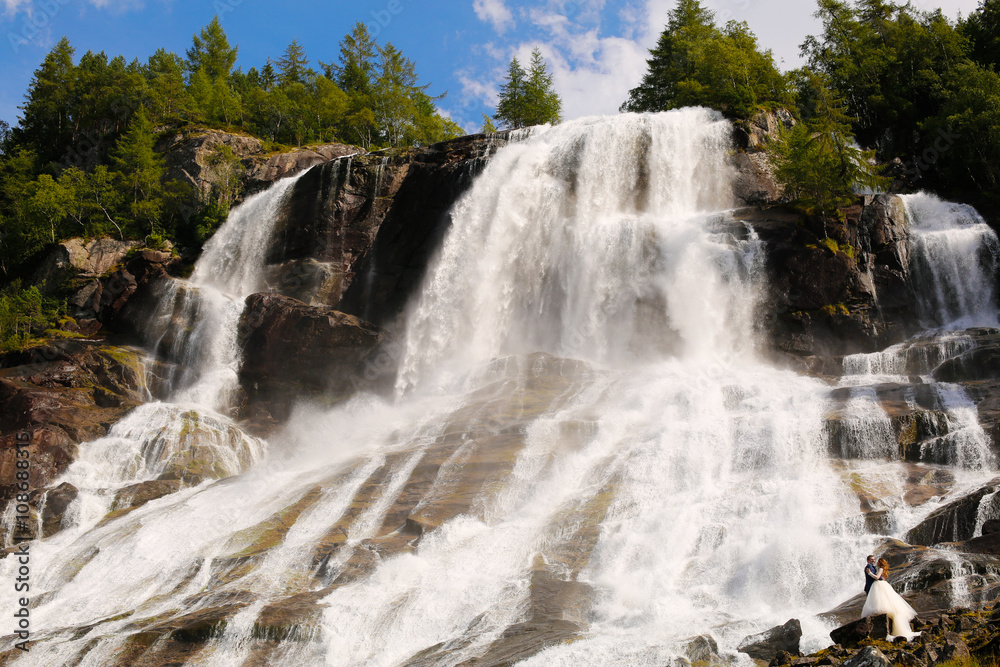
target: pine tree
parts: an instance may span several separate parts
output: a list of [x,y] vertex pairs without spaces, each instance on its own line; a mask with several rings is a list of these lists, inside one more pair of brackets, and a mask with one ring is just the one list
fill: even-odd
[[993,66],[994,70],[1000,68],[1000,0],[981,0],[979,8],[968,16],[960,25],[960,30],[970,41],[970,54],[974,60],[987,67]]
[[267,61],[261,71],[260,76],[261,87],[265,91],[270,91],[277,81],[277,75],[271,62]]
[[70,114],[72,100],[75,90],[76,71],[73,62],[74,49],[64,36],[46,56],[42,64],[35,72],[25,97],[25,102],[20,108],[23,113],[20,127],[16,132],[17,138],[39,149],[39,157],[43,163],[58,161],[62,158],[65,147],[72,144],[73,126]]
[[294,82],[304,84],[315,74],[308,66],[309,62],[303,49],[294,38],[282,56],[276,62],[279,81],[283,84]]
[[154,149],[155,138],[152,125],[144,111],[141,107],[134,116],[129,128],[122,136],[111,153],[112,160],[121,191],[126,200],[127,212],[133,220],[145,222],[150,234],[154,231],[162,209],[164,163],[162,158]]
[[835,95],[824,78],[804,70],[802,86],[808,89],[811,109],[807,119],[790,129],[782,131],[778,141],[767,147],[776,168],[776,174],[801,210],[826,216],[837,214],[839,208],[852,202],[855,189],[881,190],[888,186],[889,179],[882,176],[883,168],[875,165],[875,152],[860,149],[851,135],[851,119],[847,114],[844,101]]
[[555,124],[561,121],[561,100],[553,89],[553,80],[548,71],[540,50],[536,48],[532,53],[527,79],[525,83],[525,95],[527,114],[526,125],[539,125],[549,123]]
[[193,47],[186,52],[188,71],[192,74],[204,68],[205,72],[213,82],[218,79],[227,80],[238,55],[238,47],[231,47],[217,16],[215,16],[210,23],[197,34],[193,36]]
[[509,128],[513,128],[552,123],[558,123],[561,119],[561,100],[552,87],[552,78],[548,71],[540,51],[537,47],[532,53],[529,71],[525,71],[516,57],[510,63],[506,80],[501,86],[499,103],[494,118]]
[[321,63],[326,76],[337,83],[339,87],[350,95],[360,94],[365,95],[369,93],[376,75],[376,60],[379,50],[366,24],[359,21],[355,25],[351,33],[345,36],[340,45],[339,64]]
[[190,111],[190,96],[184,83],[183,62],[178,56],[161,48],[156,51],[149,59],[146,67],[153,118],[158,122],[176,122],[187,117]]
[[526,119],[527,115],[525,98],[526,94],[526,73],[515,56],[511,61],[508,70],[506,81],[501,85],[499,101],[494,118],[508,127],[522,127],[526,125]]
[[719,35],[714,23],[714,14],[703,6],[698,0],[679,0],[677,6],[668,13],[668,22],[647,62],[647,71],[640,85],[630,91],[628,100],[622,105],[621,110],[634,112],[659,111],[674,108],[678,82],[690,78],[693,73],[689,47]]

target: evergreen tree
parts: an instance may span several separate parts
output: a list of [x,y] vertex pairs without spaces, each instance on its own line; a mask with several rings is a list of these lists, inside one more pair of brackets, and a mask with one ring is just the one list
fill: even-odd
[[620,110],[636,112],[660,111],[687,106],[701,105],[719,110],[731,117],[744,118],[752,116],[760,107],[791,106],[792,100],[785,77],[776,69],[771,51],[761,51],[755,37],[745,22],[730,21],[721,32],[714,24],[714,15],[697,0],[681,0],[669,14],[669,20],[647,62],[648,69],[639,86],[631,90]]
[[130,126],[117,143],[111,155],[122,194],[125,199],[126,211],[132,220],[145,223],[144,227],[151,233],[156,229],[163,206],[163,192],[162,179],[164,171],[163,159],[154,149],[155,138],[152,125],[144,110],[140,108],[134,116]]
[[535,48],[532,53],[530,64],[524,88],[527,115],[526,124],[531,125],[537,125],[549,123],[554,124],[561,122],[561,100],[554,90],[552,76],[548,73],[546,65],[539,49]]
[[889,184],[889,179],[882,176],[883,168],[876,166],[874,152],[859,148],[851,135],[851,118],[847,115],[844,103],[820,76],[808,71],[801,71],[802,87],[808,89],[811,109],[806,119],[790,129],[782,130],[779,140],[769,145],[768,149],[776,168],[776,175],[798,207],[807,212],[829,216],[837,213],[839,208],[852,202],[857,189],[877,191],[884,190]]
[[526,102],[526,78],[527,74],[515,56],[509,64],[507,78],[501,86],[498,105],[494,116],[496,120],[511,128],[525,126],[527,117]]
[[384,142],[389,146],[396,146],[404,142],[407,136],[414,136],[416,109],[414,94],[424,88],[417,85],[417,77],[414,64],[389,42],[385,47],[379,50],[381,63],[380,72],[373,88],[373,106],[376,122],[382,131]]
[[321,63],[327,77],[335,81],[339,87],[350,95],[366,95],[370,93],[376,75],[378,48],[366,25],[359,21],[355,25],[351,33],[345,36],[340,45],[339,64]]
[[277,75],[271,62],[269,60],[262,69],[260,76],[261,88],[265,91],[270,91],[278,81]]
[[184,82],[184,63],[177,55],[160,48],[149,59],[146,66],[146,74],[149,84],[149,95],[152,119],[158,122],[177,122],[189,116],[191,103],[190,96]]
[[282,56],[276,62],[278,69],[278,78],[281,84],[295,83],[306,84],[315,73],[308,67],[309,61],[306,57],[304,49],[293,39]]
[[498,105],[494,118],[509,128],[523,127],[548,123],[558,123],[561,119],[561,100],[552,88],[552,78],[548,71],[540,51],[537,47],[532,53],[529,71],[525,71],[516,57],[510,63],[506,79],[501,86]]
[[699,41],[717,37],[718,33],[714,25],[714,14],[702,6],[698,0],[679,0],[677,6],[668,13],[668,22],[656,45],[650,52],[650,58],[647,62],[647,71],[640,85],[630,91],[629,98],[622,106],[622,111],[642,112],[649,111],[659,111],[675,108],[676,86],[679,81],[690,78],[691,70],[688,51],[691,44]]
[[71,115],[71,102],[75,89],[75,68],[73,62],[74,49],[64,36],[46,56],[42,64],[35,72],[22,106],[22,120],[15,134],[19,141],[36,148],[43,163],[54,162],[62,159],[66,146],[71,145],[74,135],[73,121]]
[[204,69],[205,73],[213,82],[219,79],[227,80],[238,55],[238,47],[231,47],[217,16],[215,16],[210,23],[197,34],[193,36],[193,47],[187,50],[187,69],[192,74]]
[[977,62],[986,67],[991,67],[996,71],[1000,66],[1000,0],[981,0],[980,6],[963,21],[960,26],[960,32],[970,40],[970,55]]

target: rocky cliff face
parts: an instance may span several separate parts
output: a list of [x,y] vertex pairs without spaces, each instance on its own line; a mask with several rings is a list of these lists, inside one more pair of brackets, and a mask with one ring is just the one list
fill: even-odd
[[508,132],[489,136],[478,135],[419,149],[390,150],[338,160],[312,169],[295,184],[290,204],[279,223],[268,257],[276,291],[308,303],[333,306],[381,325],[396,317],[416,287],[450,223],[449,210],[490,155],[510,138]]
[[230,176],[231,165],[219,158],[224,155],[221,149],[226,149],[236,161],[241,172],[237,175],[243,183],[247,195],[264,189],[280,178],[293,175],[311,167],[343,156],[363,152],[359,147],[336,143],[300,148],[284,153],[268,152],[261,140],[255,137],[230,133],[218,130],[196,130],[173,133],[162,138],[156,147],[165,157],[167,167],[166,180],[176,179],[191,184],[204,197]]

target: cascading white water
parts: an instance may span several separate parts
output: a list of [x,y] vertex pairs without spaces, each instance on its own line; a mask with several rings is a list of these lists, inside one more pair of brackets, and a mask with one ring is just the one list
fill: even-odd
[[948,325],[951,329],[975,326],[996,326],[998,322],[998,307],[995,280],[1000,259],[1000,243],[996,234],[972,207],[943,201],[932,195],[921,193],[902,196],[910,227],[917,296],[922,308],[921,314],[929,326]]
[[[467,371],[502,354],[548,353],[590,360],[608,374],[529,429],[526,449],[501,494],[484,500],[481,511],[439,529],[411,558],[389,562],[370,579],[343,587],[329,597],[323,625],[330,634],[326,664],[397,664],[429,645],[467,637],[448,659],[473,657],[524,613],[534,559],[554,560],[564,538],[552,532],[561,514],[588,504],[610,486],[615,488],[589,565],[573,577],[595,588],[590,634],[569,647],[544,653],[539,664],[654,664],[683,652],[684,639],[715,627],[731,647],[748,631],[819,603],[832,591],[847,591],[852,579],[841,565],[860,544],[840,521],[851,505],[824,459],[821,413],[825,388],[819,383],[770,369],[755,360],[752,318],[761,277],[755,236],[719,213],[730,204],[729,125],[708,111],[693,109],[661,115],[632,115],[567,123],[500,151],[455,211],[456,222],[411,317],[398,391],[449,391],[475,383]],[[592,424],[587,443],[548,465],[559,449],[561,426],[583,419]]]
[[160,348],[165,338],[171,339],[165,355],[179,363],[170,400],[142,405],[114,425],[106,437],[80,445],[80,455],[59,481],[74,485],[81,492],[64,518],[81,531],[96,524],[112,507],[118,489],[129,484],[152,480],[174,468],[182,480],[184,464],[202,467],[210,478],[236,475],[262,459],[267,443],[242,432],[228,415],[238,384],[240,357],[236,339],[244,297],[263,287],[264,256],[283,200],[298,176],[277,182],[270,190],[255,195],[236,208],[207,245],[190,281],[171,279],[164,286],[158,308],[145,331],[150,349]]
[[[828,461],[824,423],[831,388],[817,380],[774,369],[758,358],[753,314],[764,288],[757,237],[724,213],[730,204],[729,125],[712,111],[689,109],[660,114],[581,120],[533,132],[499,151],[453,211],[454,223],[409,315],[395,403],[363,395],[332,411],[301,410],[270,444],[269,459],[226,481],[184,489],[111,520],[88,519],[89,530],[68,531],[34,545],[39,602],[33,616],[41,641],[21,665],[118,664],[133,633],[176,619],[228,609],[229,622],[187,664],[236,665],[259,659],[259,620],[267,607],[299,592],[315,595],[316,607],[264,661],[276,665],[344,665],[456,664],[485,655],[503,634],[544,614],[577,628],[577,636],[528,660],[537,665],[663,665],[685,654],[693,636],[711,635],[734,664],[751,664],[733,650],[743,637],[796,617],[803,619],[806,649],[829,643],[828,627],[814,617],[860,591],[860,567],[875,541],[858,527],[858,498]],[[282,191],[274,189],[235,212],[200,262],[192,285],[181,285],[158,319],[201,324],[205,318],[183,305],[186,289],[238,297],[262,287],[259,268]],[[120,481],[159,474],[181,450],[183,428],[132,438],[127,420],[71,472]],[[180,359],[211,359],[218,371],[179,381],[177,414],[219,403],[236,371],[226,335],[211,339],[186,326],[162,339]],[[861,372],[903,373],[907,360],[852,359]],[[875,393],[858,380],[865,411],[875,405]],[[231,451],[261,456],[246,441]]]
[[277,181],[271,188],[250,197],[232,212],[225,223],[207,243],[191,277],[191,282],[196,285],[210,287],[232,297],[241,299],[256,292],[264,291],[264,271],[266,256],[277,220],[286,195],[305,171],[295,176]]

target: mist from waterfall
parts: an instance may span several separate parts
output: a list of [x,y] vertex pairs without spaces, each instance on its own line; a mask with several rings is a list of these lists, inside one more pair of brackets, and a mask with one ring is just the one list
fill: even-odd
[[[878,539],[864,530],[851,469],[831,464],[826,423],[833,390],[851,390],[848,409],[856,411],[852,456],[886,457],[891,433],[873,387],[884,374],[903,375],[928,352],[907,349],[846,359],[843,387],[775,368],[763,359],[755,314],[766,292],[762,247],[753,230],[732,218],[731,125],[705,108],[586,119],[531,131],[498,151],[452,211],[453,224],[407,316],[395,397],[361,393],[334,409],[302,406],[267,443],[242,434],[225,412],[239,370],[234,331],[245,295],[263,289],[263,255],[292,178],[243,203],[211,240],[190,281],[168,285],[148,343],[198,371],[178,378],[173,400],[138,408],[100,441],[85,444],[67,477],[89,489],[154,478],[183,456],[192,418],[225,437],[227,480],[184,488],[116,518],[104,519],[112,494],[77,512],[79,527],[33,545],[39,603],[32,613],[40,642],[16,665],[118,664],[135,632],[224,607],[230,618],[186,664],[239,666],[257,659],[262,642],[278,646],[262,660],[271,665],[453,665],[485,656],[506,632],[539,624],[568,632],[554,646],[526,661],[530,665],[664,665],[688,654],[693,638],[710,637],[733,664],[751,664],[735,647],[746,636],[799,617],[807,650],[829,644],[829,625],[816,616],[860,592],[860,569]],[[939,272],[927,311],[950,322],[987,315],[982,300]],[[259,625],[266,610],[300,594],[316,606],[283,636],[262,638]],[[926,257],[982,255],[989,241],[937,245],[933,221],[919,221]],[[960,432],[972,433],[972,412],[947,385],[940,395]],[[990,465],[972,440],[959,464],[976,473]],[[919,217],[927,202],[911,198],[907,210]]]

